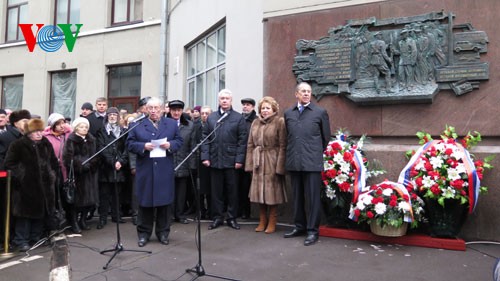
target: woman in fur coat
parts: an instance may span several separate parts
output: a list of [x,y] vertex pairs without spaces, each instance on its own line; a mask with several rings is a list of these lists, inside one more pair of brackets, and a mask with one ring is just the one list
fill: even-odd
[[41,119],[31,119],[25,125],[24,132],[24,136],[13,142],[9,148],[5,161],[5,167],[12,171],[12,178],[13,182],[12,193],[12,215],[16,217],[15,228],[13,243],[22,251],[30,250],[30,246],[42,238],[44,227],[44,221],[55,210],[55,183],[58,166],[58,162],[51,144],[43,135],[44,123]]
[[86,215],[90,209],[94,207],[98,202],[98,191],[97,174],[99,158],[95,157],[84,165],[82,164],[96,153],[96,139],[89,132],[89,122],[86,118],[80,117],[75,119],[72,123],[73,132],[69,136],[64,147],[63,156],[63,162],[68,172],[69,172],[72,160],[76,185],[74,205],[70,213],[70,222],[73,233],[81,233],[81,229],[88,230],[91,228],[86,224]]
[[[259,102],[258,107],[259,117],[254,120],[250,128],[247,149],[245,168],[246,172],[252,172],[252,180],[249,195],[250,201],[254,203],[258,203],[260,207],[259,224],[255,231],[259,232],[264,231],[269,234],[275,232],[277,212],[277,205],[287,202],[285,190],[285,167],[286,139],[287,139],[284,119],[278,116],[279,105],[273,97],[264,97]],[[266,215],[269,208],[269,216]]]

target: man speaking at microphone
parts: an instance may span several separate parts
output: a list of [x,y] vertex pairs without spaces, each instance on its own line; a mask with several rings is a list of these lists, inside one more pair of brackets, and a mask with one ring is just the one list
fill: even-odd
[[225,196],[227,196],[227,225],[234,229],[241,229],[236,220],[238,213],[238,203],[239,199],[237,181],[238,183],[237,170],[241,169],[245,160],[247,133],[244,116],[232,109],[232,92],[224,88],[218,93],[219,109],[210,114],[207,120],[207,126],[204,125],[202,135],[203,139],[218,127],[218,128],[202,146],[201,151],[201,160],[204,166],[210,167],[211,184],[212,188],[211,197],[211,208],[213,221],[210,225],[208,229],[214,229],[224,224],[224,216],[223,212],[224,208]]
[[173,155],[181,146],[183,142],[176,121],[162,116],[163,107],[162,102],[157,98],[153,97],[147,101],[146,108],[149,115],[145,114],[143,119],[138,119],[141,123],[133,128],[129,133],[127,143],[129,151],[137,154],[136,165],[136,175],[135,179],[137,200],[139,205],[137,222],[138,246],[143,247],[147,244],[155,226],[155,233],[160,243],[165,245],[169,243],[168,237],[170,230],[170,206],[174,200],[174,170]]

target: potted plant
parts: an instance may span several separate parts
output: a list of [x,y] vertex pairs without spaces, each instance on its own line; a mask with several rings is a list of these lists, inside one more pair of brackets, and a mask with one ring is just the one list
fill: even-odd
[[[356,203],[352,205],[350,217],[359,223],[365,222],[369,224],[372,232],[377,235],[394,237],[406,234],[408,223],[412,223],[415,227],[419,221],[414,219],[414,213],[410,194],[402,184],[386,180],[381,183],[372,185],[369,190],[361,193]],[[417,208],[417,215],[421,215],[421,210]]]
[[438,140],[433,140],[430,134],[422,131],[417,133],[421,147],[416,151],[408,151],[407,155],[410,159],[407,165],[400,174],[399,181],[408,188],[413,189],[424,199],[426,214],[429,220],[429,230],[431,236],[440,237],[456,237],[465,221],[468,212],[472,213],[477,203],[479,193],[486,193],[488,188],[480,185],[484,170],[493,168],[489,163],[493,157],[487,157],[483,160],[478,159],[468,150],[481,141],[481,135],[477,132],[469,133],[460,140],[453,127],[447,126]]
[[352,227],[356,225],[348,218],[351,203],[356,201],[358,196],[365,188],[367,178],[381,174],[386,172],[379,168],[375,169],[369,169],[369,164],[367,160],[363,155],[362,149],[367,137],[363,135],[357,142],[349,137],[347,131],[340,129],[329,143],[323,154],[324,162],[324,170],[322,173],[322,179],[324,186],[321,194],[323,209],[327,218],[327,225],[334,227]]

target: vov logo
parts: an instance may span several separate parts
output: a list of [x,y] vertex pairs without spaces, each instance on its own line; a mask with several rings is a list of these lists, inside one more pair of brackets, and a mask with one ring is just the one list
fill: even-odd
[[74,24],[57,24],[57,26],[51,25],[44,26],[44,24],[36,24],[37,28],[36,37],[33,33],[32,28],[33,24],[18,24],[24,36],[29,52],[33,52],[37,42],[41,49],[47,52],[54,52],[59,50],[62,46],[64,41],[69,52],[72,52],[78,36],[80,29],[83,24],[75,24],[76,28],[76,31],[73,36],[73,33],[70,27]]

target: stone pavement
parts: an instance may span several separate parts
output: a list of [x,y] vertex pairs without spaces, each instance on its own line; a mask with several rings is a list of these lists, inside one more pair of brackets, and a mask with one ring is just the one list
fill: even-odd
[[[201,232],[202,265],[206,274],[241,280],[337,280],[341,281],[420,280],[424,281],[457,280],[466,281],[493,280],[493,269],[500,254],[500,244],[468,244],[466,251],[456,251],[387,244],[376,244],[371,242],[321,237],[316,245],[307,247],[303,245],[303,237],[284,239],[283,234],[292,228],[288,225],[278,225],[276,234],[255,233],[256,222],[239,220],[242,225],[241,230],[234,230],[226,226],[211,231],[207,230],[209,221],[201,221]],[[111,254],[101,255],[100,250],[113,249],[116,244],[116,228],[114,224],[109,224],[102,230],[94,229],[98,220],[94,219],[91,223],[93,230],[83,232],[83,236],[68,237],[72,275],[72,280],[102,281],[108,280],[192,280],[196,275],[186,273],[186,269],[194,267],[198,261],[198,255],[196,239],[196,223],[172,225],[169,246],[163,246],[154,238],[143,248],[137,247],[135,228],[128,218],[128,223],[120,225],[123,248],[127,250],[151,250],[152,254],[123,251],[114,258],[106,271],[102,268],[108,261]],[[29,252],[29,259],[22,259],[26,255],[19,253],[9,259],[0,261],[0,281],[29,281],[48,280],[52,252],[50,247],[44,246]],[[201,276],[197,280],[221,280],[208,276]]]

